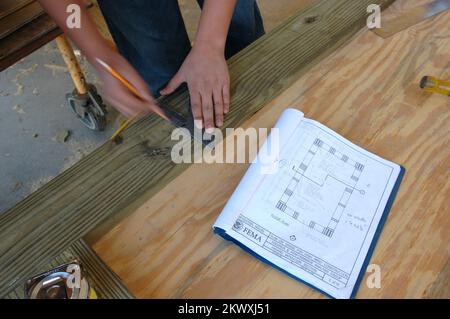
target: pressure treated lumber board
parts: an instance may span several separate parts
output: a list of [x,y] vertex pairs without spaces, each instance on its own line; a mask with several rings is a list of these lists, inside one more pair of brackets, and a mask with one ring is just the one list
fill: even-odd
[[[450,79],[450,11],[431,20],[425,21],[386,40],[366,30],[361,31],[349,44],[338,50],[303,76],[246,122],[243,127],[273,127],[282,110],[291,106],[302,110],[308,117],[319,121],[359,145],[383,157],[406,166],[406,174],[371,261],[381,266],[381,289],[368,289],[365,278],[357,296],[361,298],[395,298],[450,297],[449,279],[450,179],[450,152],[450,105],[448,97],[425,93],[418,88],[421,77],[427,74]],[[247,165],[201,164],[190,167],[92,246],[106,263],[119,274],[128,288],[139,298],[318,298],[320,294],[259,261],[232,244],[213,234],[211,227],[247,169]],[[396,1],[388,10],[406,6],[407,1]]]
[[[0,296],[4,296],[29,275],[31,268],[45,264],[74,242],[100,226],[116,222],[135,208],[146,199],[155,194],[186,169],[187,165],[176,165],[168,158],[151,158],[148,147],[169,146],[173,143],[169,139],[173,127],[150,114],[129,128],[125,134],[125,142],[119,146],[107,143],[0,217]],[[226,127],[237,127],[254,114],[311,68],[351,38],[365,23],[367,5],[376,1],[384,7],[393,2],[392,0],[365,1],[341,0],[320,0],[294,16],[285,23],[251,45],[229,61],[231,81],[232,109],[226,119]],[[187,105],[188,96],[186,92],[182,92],[160,100],[162,104],[179,109]]]
[[[74,260],[78,260],[87,274],[90,285],[93,287],[99,299],[129,299],[133,298],[130,292],[123,285],[119,277],[111,271],[109,267],[105,265],[102,261],[83,240],[79,240],[58,256],[50,263],[44,267],[35,270],[35,275],[45,272],[51,269]],[[9,294],[7,298],[16,299],[21,299],[25,298],[23,285],[16,288],[17,289]]]

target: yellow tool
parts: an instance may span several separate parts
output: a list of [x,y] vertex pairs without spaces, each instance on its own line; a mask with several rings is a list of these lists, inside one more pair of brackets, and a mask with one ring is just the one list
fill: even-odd
[[[118,80],[135,95],[138,99],[144,100],[144,99],[133,85],[126,79],[110,66],[105,62],[98,58],[97,57],[97,62],[101,65],[114,77]],[[122,132],[137,118],[143,114],[141,112],[126,120],[112,136],[111,139],[113,141],[118,142],[120,141],[119,137]],[[170,121],[168,117],[164,113],[157,111],[154,112],[160,116],[160,117],[168,121]]]
[[119,144],[122,139],[120,138],[120,134],[137,118],[142,114],[140,113],[138,113],[138,114],[134,116],[129,118],[121,124],[119,128],[116,131],[111,137],[110,140],[116,142],[114,143]]
[[444,81],[432,76],[424,76],[420,82],[420,86],[424,91],[432,93],[436,93],[446,95],[446,96],[450,96],[450,81]]

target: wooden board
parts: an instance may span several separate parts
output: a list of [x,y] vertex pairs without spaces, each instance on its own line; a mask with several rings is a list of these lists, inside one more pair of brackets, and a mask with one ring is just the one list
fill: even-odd
[[[381,289],[369,289],[363,279],[357,298],[397,298],[450,297],[448,278],[450,211],[450,168],[450,106],[448,97],[425,93],[418,88],[421,77],[428,74],[450,79],[450,12],[431,19],[385,40],[366,30],[361,31],[348,45],[337,51],[303,76],[249,120],[245,122],[244,127],[272,127],[283,109],[292,106],[304,111],[306,116],[321,122],[350,140],[376,154],[406,166],[406,175],[371,261],[381,267]],[[153,197],[151,197],[132,214],[94,244],[94,249],[123,279],[126,285],[138,298],[316,298],[322,295],[266,265],[214,234],[210,228],[247,169],[247,165],[193,165]],[[397,1],[392,9],[406,6],[404,1]]]
[[13,12],[2,18],[0,18],[0,39],[4,38],[28,23],[35,19],[44,14],[44,10],[43,9],[38,2],[34,1],[26,5],[18,10]]
[[[133,297],[126,287],[124,287],[119,277],[111,271],[83,240],[79,240],[58,256],[52,260],[46,267],[36,268],[34,275],[42,273],[74,260],[78,260],[86,273],[90,284],[94,289],[99,299],[132,299]],[[16,299],[23,299],[25,296],[23,286],[18,286],[15,290],[8,295],[7,298]]]
[[[55,256],[79,239],[94,230],[105,230],[137,207],[146,199],[155,194],[186,169],[187,165],[176,165],[167,157],[152,157],[149,150],[154,147],[166,147],[174,144],[169,140],[172,127],[151,114],[129,128],[124,135],[126,141],[119,146],[107,143],[0,217],[0,264],[2,268],[0,279],[0,296],[5,295],[29,275],[33,267],[44,265]],[[229,127],[239,126],[324,58],[349,40],[365,24],[366,6],[374,0],[355,1],[351,0],[319,0],[310,7],[295,15],[282,25],[248,47],[230,60],[231,89],[233,109],[228,115],[225,124]],[[163,104],[178,109],[188,105],[188,94],[184,91],[159,101]],[[385,7],[393,0],[377,0]]]
[[387,38],[400,31],[408,28],[426,19],[430,18],[445,11],[445,8],[450,6],[450,0],[416,0],[411,8],[411,4],[407,5],[407,9],[401,9],[396,12],[395,11],[389,14],[382,14],[382,27],[378,29],[376,28],[371,30],[383,38]]
[[24,57],[30,54],[39,48],[56,38],[61,32],[52,19],[47,15],[42,15],[33,21],[29,22],[26,27],[23,27],[16,31],[12,34],[0,40],[0,72],[7,68]]
[[29,4],[35,1],[36,0],[2,0],[0,3],[0,19],[4,18],[5,17],[18,11]]
[[[16,21],[16,16],[13,17],[13,24],[14,28],[6,28],[6,29],[15,31],[4,37],[0,36],[0,72],[4,70],[15,63],[53,40],[62,33],[54,21],[46,14],[41,14],[40,9],[36,10],[36,1],[21,0],[15,7],[11,7],[12,3],[8,0],[3,7],[4,9],[9,5],[11,10],[5,11],[6,19],[18,12],[26,6],[34,6],[34,9],[29,11],[27,15],[18,16],[21,19]],[[85,0],[87,7],[102,35],[110,41],[110,35],[97,4],[97,3],[90,0]],[[0,35],[2,32],[2,22],[0,19]],[[10,16],[6,16],[7,11]]]
[[449,299],[450,293],[450,260],[448,260],[445,266],[442,270],[432,286],[430,288],[426,294],[426,297],[430,298],[434,298]]

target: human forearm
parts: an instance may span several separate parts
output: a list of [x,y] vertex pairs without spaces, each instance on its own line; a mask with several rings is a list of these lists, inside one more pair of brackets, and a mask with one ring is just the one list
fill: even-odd
[[[82,0],[38,0],[47,12],[56,22],[65,33],[78,47],[96,69],[104,88],[103,92],[103,96],[123,114],[129,117],[150,112],[163,113],[157,105],[152,96],[146,83],[135,69],[130,64],[127,60],[114,49],[109,42],[100,35],[95,24],[89,15]],[[105,62],[119,73],[123,75],[138,91],[139,97],[134,94],[108,72],[105,68],[101,66],[97,59]],[[73,4],[80,6],[80,20],[81,24],[80,28],[70,28],[67,24],[67,18],[72,14],[66,12],[69,5]]]
[[[112,50],[108,42],[100,34],[95,24],[90,17],[86,9],[84,1],[80,0],[38,0],[46,11],[55,21],[58,25],[70,38],[84,54],[92,64],[96,65],[95,59],[100,56],[103,59],[109,60],[105,56],[109,54],[110,56]],[[70,14],[66,12],[67,7],[72,4],[79,5],[81,16],[80,14],[81,28],[69,28],[67,24],[67,19]]]
[[224,115],[229,111],[230,103],[229,85],[230,81],[228,69],[225,57],[225,48],[229,27],[237,0],[204,0],[199,28],[193,49],[187,57],[180,69],[168,84],[160,93],[166,95],[172,93],[181,83],[186,82],[188,85],[191,101],[192,111],[197,128],[205,127],[207,132],[211,132],[215,125],[219,127],[223,125],[224,121]]
[[223,52],[224,52],[229,27],[237,0],[205,0],[204,3],[198,31],[194,47],[199,47],[201,48],[206,47]]

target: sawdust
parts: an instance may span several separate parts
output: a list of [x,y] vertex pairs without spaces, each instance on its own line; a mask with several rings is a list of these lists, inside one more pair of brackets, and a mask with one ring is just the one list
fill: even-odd
[[88,141],[84,142],[80,142],[75,140],[70,140],[66,145],[68,146],[70,151],[72,152],[72,156],[65,158],[65,162],[63,166],[62,171],[64,171],[72,166],[86,156],[96,149],[99,145],[99,143],[92,143]]
[[29,193],[33,193],[46,184],[54,178],[53,176],[47,176],[31,182],[30,189]]
[[18,181],[18,183],[17,181],[11,191],[13,192],[17,192],[18,190],[22,188],[23,184],[21,181]]
[[20,114],[24,114],[26,113],[22,108],[20,105],[15,105],[13,108],[13,110]]
[[65,66],[58,65],[54,64],[46,64],[43,66],[51,70],[52,72],[53,77],[54,77],[59,73],[66,73],[68,72],[68,68]]
[[15,83],[17,88],[15,94],[14,92],[14,96],[18,96],[23,94],[24,89],[24,85],[23,85],[19,83]]
[[[61,172],[63,172],[72,166],[84,157],[89,154],[99,146],[99,143],[81,142],[74,140],[70,140],[65,144],[73,154],[72,156],[65,158],[65,162],[62,167]],[[31,182],[30,193],[32,193],[36,191],[43,186],[52,180],[55,176],[46,176]],[[6,157],[10,154],[5,154]]]
[[71,135],[71,131],[69,130],[64,130],[62,131],[57,133],[56,136],[53,137],[52,140],[61,143],[66,143],[70,137]]
[[15,78],[15,79],[19,80],[23,78],[23,77],[27,77],[31,75],[37,69],[39,65],[36,63],[31,66],[31,67],[24,69],[20,69],[19,68],[18,73]]
[[14,95],[18,96],[23,94],[24,86],[20,81],[24,78],[28,77],[37,69],[39,65],[35,63],[30,67],[26,69],[20,69],[18,70],[16,76],[10,81],[16,85],[16,91]]

